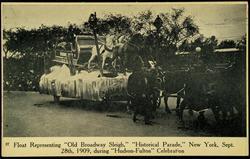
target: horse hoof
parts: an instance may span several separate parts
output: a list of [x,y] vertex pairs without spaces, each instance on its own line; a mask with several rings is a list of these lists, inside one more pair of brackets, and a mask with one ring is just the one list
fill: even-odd
[[144,125],[152,125],[152,122],[148,121],[144,123],[146,124]]
[[135,118],[134,117],[133,122],[136,122],[138,120]]
[[131,114],[133,113],[129,110],[127,110],[126,112],[127,114]]
[[169,110],[165,110],[166,113],[170,114],[173,113]]
[[179,120],[177,124],[181,126],[185,126],[183,125],[185,124],[183,120]]

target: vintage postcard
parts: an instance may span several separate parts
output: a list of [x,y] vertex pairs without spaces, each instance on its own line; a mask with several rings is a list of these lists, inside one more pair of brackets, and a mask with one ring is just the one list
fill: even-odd
[[1,144],[3,156],[245,156],[249,155],[248,130],[248,24],[248,2],[210,2],[126,3],[12,3],[2,2],[1,7],[1,28],[2,100]]

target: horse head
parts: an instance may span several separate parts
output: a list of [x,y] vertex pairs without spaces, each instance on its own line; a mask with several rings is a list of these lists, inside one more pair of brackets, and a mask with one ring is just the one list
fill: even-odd
[[61,49],[66,50],[67,43],[65,42],[61,42],[57,44],[56,47],[57,49]]

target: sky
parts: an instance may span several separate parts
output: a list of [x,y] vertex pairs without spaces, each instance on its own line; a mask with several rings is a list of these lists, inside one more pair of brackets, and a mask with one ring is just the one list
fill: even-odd
[[200,33],[207,37],[213,36],[214,34],[219,41],[226,39],[238,40],[242,36],[246,34],[247,26],[248,22],[247,11],[248,8],[246,3],[184,3],[125,3],[79,3],[49,3],[45,4],[39,3],[17,3],[19,4],[11,3],[2,3],[2,24],[4,29],[7,29],[19,27],[24,27],[28,29],[33,28],[37,28],[43,24],[47,26],[58,25],[66,26],[69,22],[74,23],[79,25],[88,20],[89,15],[94,12],[96,12],[98,17],[102,17],[106,14],[112,13],[115,14],[122,14],[128,16],[132,16],[146,10],[151,10],[155,14],[163,12],[169,12],[173,8],[185,8],[185,15],[188,15],[192,16],[195,22],[200,28]]

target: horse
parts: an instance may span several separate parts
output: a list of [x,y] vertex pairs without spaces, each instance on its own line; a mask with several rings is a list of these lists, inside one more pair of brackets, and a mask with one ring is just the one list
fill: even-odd
[[[99,42],[103,44],[99,45],[98,45],[100,53],[102,60],[102,69],[104,69],[105,63],[107,58],[110,58],[112,63],[113,68],[117,67],[116,66],[116,61],[118,57],[119,57],[124,53],[123,50],[124,43],[126,42],[127,37],[123,36],[120,36],[117,40],[116,37],[113,35],[107,35],[105,41],[106,42]],[[90,69],[90,65],[92,61],[96,58],[98,54],[97,53],[97,49],[94,45],[94,47],[92,47],[91,53],[92,53],[90,58],[88,61],[88,70]]]
[[[153,114],[159,106],[160,105],[161,97],[161,88],[160,90],[161,79],[159,79],[157,69],[155,68],[155,64],[151,64],[155,62],[151,61],[148,61],[149,66],[150,67],[146,66],[148,64],[143,62],[144,67],[139,71],[143,72],[144,73],[140,75],[142,76],[137,77],[138,79],[137,80],[141,80],[140,78],[145,78],[146,80],[146,86],[143,86],[143,89],[146,89],[147,99],[148,104],[150,104],[150,111],[149,113],[152,117],[153,115]],[[132,96],[128,94],[127,105],[127,109],[128,113],[130,113],[134,106],[133,105],[133,98],[130,97]],[[131,86],[131,85],[132,84],[128,83],[128,91]],[[142,89],[139,87],[134,88],[132,85],[132,89]],[[129,77],[130,79],[134,79],[133,76]],[[134,69],[138,66],[134,66],[133,71]],[[137,56],[139,56],[138,54]],[[145,63],[146,65],[144,65]],[[137,82],[136,80],[135,81]]]
[[245,109],[243,97],[244,97],[242,89],[242,73],[240,67],[241,69],[241,63],[237,64],[236,63],[232,63],[232,64],[225,68],[221,71],[219,73],[216,80],[217,86],[215,89],[216,96],[218,97],[219,108],[222,113],[222,120],[225,120],[227,117],[227,113],[229,112],[233,117],[234,112],[234,108],[238,111],[240,118],[242,115],[242,110]]
[[153,106],[153,111],[157,111],[155,110],[160,107],[161,101],[161,97],[162,97],[161,93],[162,93],[161,85],[162,80],[159,76],[159,66],[156,66],[156,62],[152,60],[151,60],[147,62],[149,64],[147,69],[146,69],[148,81],[149,87],[149,93],[151,94],[150,98]]
[[72,47],[71,44],[72,46],[72,43],[68,43],[64,41],[62,42],[61,42],[56,45],[56,49],[62,50],[65,51],[69,49],[69,47]]
[[[107,58],[109,58],[113,59],[114,54],[112,50],[108,50],[104,48],[104,45],[98,45],[100,53],[102,60],[102,66],[101,64],[102,69],[104,69],[105,63]],[[97,56],[98,55],[96,46],[94,46],[93,48],[92,46],[91,52],[91,56],[89,60],[88,61],[88,70],[90,70],[90,67],[91,63]]]
[[[115,39],[114,35],[107,35],[105,39],[105,42],[100,45],[100,44],[98,45],[100,54],[102,59],[102,69],[104,69],[105,63],[107,58],[109,58],[113,59],[114,53],[113,49],[114,45],[114,39]],[[95,46],[93,46],[91,52],[91,56],[89,60],[88,61],[88,70],[90,70],[90,66],[92,61],[96,58],[98,54],[97,51],[97,47]]]
[[[177,97],[176,110],[178,111],[180,104],[181,98],[184,98],[185,92],[185,88],[187,84],[188,80],[188,71],[190,70],[178,71],[161,71],[163,70],[159,67],[157,67],[158,77],[159,78],[157,78],[160,83],[160,89],[164,91],[163,92],[162,95],[164,100],[165,106],[165,110],[167,113],[171,113],[171,112],[168,105],[168,98],[172,96]],[[175,94],[177,95],[172,95]],[[159,105],[158,106],[159,108]]]
[[[165,87],[165,94],[167,94],[171,91],[171,87],[173,92],[179,89],[183,84],[183,88],[179,90],[176,94],[177,94],[177,102],[176,111],[178,116],[181,122],[183,119],[183,113],[184,109],[199,111],[204,109],[211,108],[211,109],[215,116],[216,121],[220,120],[219,119],[219,113],[220,111],[224,114],[231,110],[232,112],[232,107],[228,106],[229,103],[224,101],[230,101],[227,99],[231,93],[232,95],[232,88],[224,81],[226,81],[224,73],[218,72],[205,68],[201,69],[193,68],[195,69],[190,69],[186,72],[183,72],[179,74],[173,73],[172,80],[176,80],[180,82],[171,83],[171,78],[170,73],[166,74],[166,78]],[[167,101],[169,96],[165,95],[164,98],[165,104],[167,108]],[[181,97],[183,99],[181,103],[180,101]]]
[[219,105],[218,104],[218,101],[214,93],[214,88],[215,83],[213,82],[212,81],[213,74],[204,72],[195,72],[190,71],[188,75],[188,78],[186,78],[186,82],[185,89],[184,87],[185,93],[183,97],[182,95],[183,100],[179,105],[177,109],[179,117],[179,118],[182,122],[183,111],[187,108],[187,109],[199,111],[206,108],[212,108],[213,111],[216,115],[216,111],[215,106]]
[[143,43],[143,39],[142,35],[138,34],[134,34],[128,37],[125,37],[126,40],[122,43],[116,47],[115,46],[114,58],[112,59],[116,59],[120,58],[121,59],[121,63],[120,63],[123,69],[124,72],[126,70],[124,69],[132,70],[135,64],[133,61],[136,56],[141,56],[143,49],[142,50]]
[[145,71],[143,68],[144,62],[143,62],[141,57],[136,55],[135,60],[132,61],[135,63],[132,74],[129,76],[128,81],[127,91],[129,96],[129,98],[131,105],[132,110],[133,108],[134,113],[133,117],[133,121],[136,122],[137,118],[136,119],[137,114],[140,114],[144,116],[144,120],[145,124],[150,124],[150,122],[149,120],[151,116],[152,111],[152,104],[150,100],[150,96],[151,96],[149,89],[150,89],[150,86],[148,82],[148,76],[147,76]]
[[[122,72],[126,73],[126,69],[130,69],[131,70],[133,66],[133,59],[142,52],[142,45],[143,39],[141,35],[139,34],[133,34],[135,35],[127,36],[121,36],[116,40],[114,36],[110,36],[106,38],[106,43],[98,46],[100,50],[100,52],[102,59],[102,68],[104,68],[105,64],[107,58],[110,58],[112,63],[113,68],[116,69],[117,59],[120,59],[120,63],[122,70]],[[88,62],[88,69],[90,69],[90,65],[93,60],[97,57],[97,51],[96,47],[92,47],[92,54]],[[111,47],[106,46],[107,40],[110,44],[112,40],[113,42],[113,46]]]
[[[220,71],[210,70],[206,68],[205,71],[191,71],[189,75],[189,79],[187,81],[187,85],[185,89],[185,95],[179,107],[179,116],[182,121],[182,113],[185,108],[196,110],[200,110],[206,108],[211,108],[217,122],[226,121],[231,118],[232,120],[235,116],[235,108],[238,112],[238,118],[242,118],[242,112],[244,105],[242,102],[242,98],[245,97],[242,94],[241,79],[242,76],[241,69],[237,68],[240,67],[240,64],[232,64]],[[231,113],[229,118],[228,113]],[[242,122],[241,119],[239,119],[239,122]],[[222,117],[220,114],[221,111]]]
[[[182,114],[184,109],[188,107],[188,108],[193,109],[202,109],[203,106],[206,105],[209,107],[208,100],[208,98],[212,98],[212,95],[210,95],[206,92],[212,92],[209,87],[213,84],[215,84],[216,83],[212,82],[213,73],[206,73],[206,68],[203,73],[203,71],[196,69],[191,68],[193,67],[187,67],[187,69],[183,70],[171,70],[163,72],[164,71],[159,70],[159,77],[157,78],[161,79],[161,89],[163,90],[163,94],[165,106],[165,110],[167,113],[171,113],[171,112],[168,105],[168,101],[169,97],[175,97],[177,98],[176,107],[176,112],[180,119],[181,121],[182,119]],[[182,103],[181,99],[183,99]],[[213,110],[215,110],[214,107]]]

